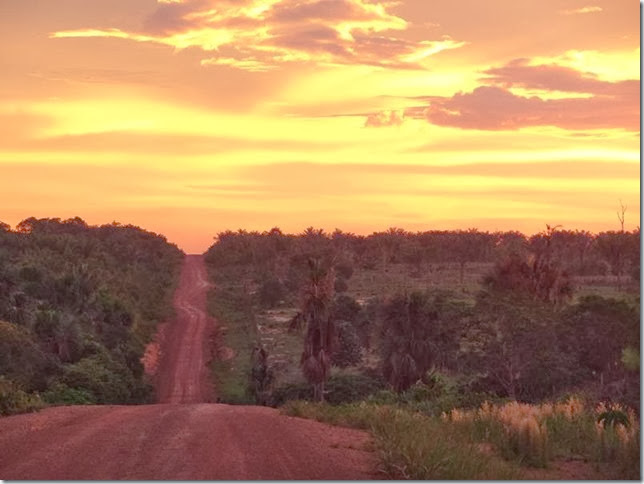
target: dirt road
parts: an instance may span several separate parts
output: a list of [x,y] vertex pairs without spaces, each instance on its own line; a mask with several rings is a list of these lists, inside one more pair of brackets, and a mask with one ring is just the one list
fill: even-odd
[[168,326],[164,339],[158,384],[160,404],[139,406],[73,406],[50,408],[37,413],[0,418],[0,479],[71,480],[238,480],[327,479],[334,480],[373,479],[375,466],[373,454],[365,450],[369,444],[367,435],[361,432],[333,427],[311,421],[283,416],[270,408],[202,403],[212,398],[205,366],[205,339],[209,333],[210,324],[205,311],[205,296],[208,285],[203,259],[199,256],[187,256],[174,301],[178,319]]
[[212,322],[206,313],[206,296],[209,285],[203,256],[187,255],[181,272],[179,285],[175,294],[174,303],[177,319],[164,330],[164,346],[157,381],[159,403],[199,403],[212,401],[213,394],[204,356],[207,352],[206,344],[212,331]]

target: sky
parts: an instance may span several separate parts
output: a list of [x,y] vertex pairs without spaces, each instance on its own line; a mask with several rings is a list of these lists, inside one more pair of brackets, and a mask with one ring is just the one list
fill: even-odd
[[299,233],[309,226],[365,234],[397,227],[412,231],[459,229],[543,231],[546,224],[593,231],[617,230],[620,203],[626,206],[625,229],[639,227],[640,46],[639,3],[632,0],[401,0],[0,0],[0,221],[15,225],[26,217],[81,217],[91,224],[131,223],[162,234],[189,253],[203,253],[221,230],[267,230],[278,225],[284,232]]

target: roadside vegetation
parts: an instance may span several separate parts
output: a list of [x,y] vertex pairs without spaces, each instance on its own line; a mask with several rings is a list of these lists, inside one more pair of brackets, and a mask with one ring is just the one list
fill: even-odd
[[66,220],[29,218],[12,230],[7,224],[0,224],[0,416],[36,409],[45,405],[109,403],[145,403],[153,398],[152,386],[145,376],[141,360],[145,345],[152,338],[157,324],[172,315],[172,297],[184,253],[160,236],[133,226],[111,225],[89,226],[79,218]]
[[276,229],[263,233],[239,231],[221,233],[205,257],[215,288],[210,294],[211,310],[224,330],[219,341],[235,357],[214,363],[216,384],[221,402],[278,405],[288,414],[371,430],[381,455],[384,471],[391,477],[415,479],[551,478],[546,472],[568,462],[582,463],[586,477],[632,478],[639,475],[639,314],[639,231],[594,233],[548,229],[530,238],[516,232],[495,233],[468,231],[410,233],[398,228],[366,237],[336,231],[331,234],[310,228],[300,235],[287,235]]

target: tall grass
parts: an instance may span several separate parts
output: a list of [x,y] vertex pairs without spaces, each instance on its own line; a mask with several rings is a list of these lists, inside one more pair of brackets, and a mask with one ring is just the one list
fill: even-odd
[[[489,442],[505,457],[535,467],[547,467],[553,458],[564,458],[578,457],[598,463],[611,463],[621,478],[638,478],[640,470],[639,422],[633,411],[617,406],[609,406],[603,403],[594,408],[588,406],[580,399],[571,397],[564,402],[533,405],[511,402],[500,405],[493,405],[486,402],[477,409],[471,410],[454,409],[442,415],[442,419],[468,431],[474,440]],[[606,414],[621,416],[621,419],[601,419]]]
[[392,406],[361,403],[335,406],[301,401],[290,401],[281,410],[288,415],[313,419],[331,424],[351,427],[371,431],[380,457],[383,472],[390,478],[422,480],[433,479],[515,479],[521,476],[516,465],[504,461],[496,456],[485,453],[470,437],[468,432],[438,418],[423,415]]

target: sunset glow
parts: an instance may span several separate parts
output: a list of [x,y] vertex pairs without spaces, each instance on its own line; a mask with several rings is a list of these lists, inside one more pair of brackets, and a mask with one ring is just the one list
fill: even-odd
[[616,212],[621,201],[627,207],[625,229],[639,226],[640,154],[639,3],[623,0],[570,1],[284,0],[4,0],[0,5],[3,74],[0,78],[0,221],[14,225],[28,217],[81,217],[89,223],[128,222],[163,234],[187,252],[204,252],[218,232],[229,229],[301,231],[310,226],[368,234],[398,226],[410,231],[477,227],[482,230],[519,230],[529,234],[560,223],[565,229],[618,230]]

